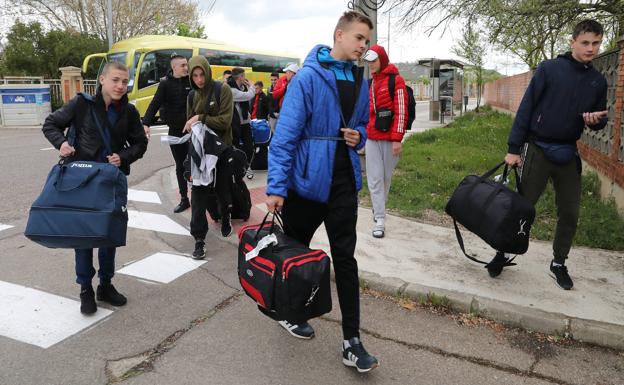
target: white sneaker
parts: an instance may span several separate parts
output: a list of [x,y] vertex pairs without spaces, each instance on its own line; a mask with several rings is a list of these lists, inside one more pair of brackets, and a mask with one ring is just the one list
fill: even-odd
[[383,218],[379,218],[375,220],[375,225],[373,226],[372,233],[373,237],[378,238],[383,238],[385,235],[385,219]]

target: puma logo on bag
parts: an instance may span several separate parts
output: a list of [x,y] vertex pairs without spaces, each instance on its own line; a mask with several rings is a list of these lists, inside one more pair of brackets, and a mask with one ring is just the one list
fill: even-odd
[[527,236],[526,232],[524,230],[524,226],[525,226],[527,222],[525,219],[524,222],[521,218],[520,223],[520,228],[517,234],[518,235],[522,235]]

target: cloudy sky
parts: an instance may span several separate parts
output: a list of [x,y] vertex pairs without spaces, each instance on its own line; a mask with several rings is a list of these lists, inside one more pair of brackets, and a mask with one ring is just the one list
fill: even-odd
[[[210,14],[204,16],[205,31],[209,38],[228,42],[240,46],[289,52],[295,54],[303,59],[314,45],[323,43],[331,46],[333,30],[338,18],[347,8],[347,0],[219,0]],[[422,26],[412,31],[402,31],[397,24],[397,16],[380,13],[378,19],[378,38],[381,45],[388,46],[388,20],[390,20],[390,58],[392,62],[415,61],[421,58],[433,57],[442,58],[459,58],[450,52],[454,41],[460,37],[459,28],[451,28],[442,36],[437,31],[430,37],[421,31],[427,26]],[[526,67],[519,63],[514,57],[498,54],[487,58],[486,67],[509,75],[526,71]]]

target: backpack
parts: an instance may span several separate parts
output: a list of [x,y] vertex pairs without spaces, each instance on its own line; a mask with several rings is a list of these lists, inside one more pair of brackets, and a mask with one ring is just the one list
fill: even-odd
[[[414,96],[414,93],[412,88],[406,84],[405,86],[407,91],[408,100],[407,105],[408,116],[406,124],[406,130],[410,130],[413,123],[415,119],[415,108],[416,104]],[[389,81],[389,91],[391,96],[391,100],[394,101],[395,81],[397,74],[391,74]]]

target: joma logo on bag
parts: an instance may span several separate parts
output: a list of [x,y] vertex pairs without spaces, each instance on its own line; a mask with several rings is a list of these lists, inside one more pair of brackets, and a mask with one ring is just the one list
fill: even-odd
[[253,277],[253,272],[249,269],[247,269],[246,272],[249,277]]
[[73,164],[69,167],[89,168],[90,168],[94,167],[90,164],[78,163],[71,163]]

